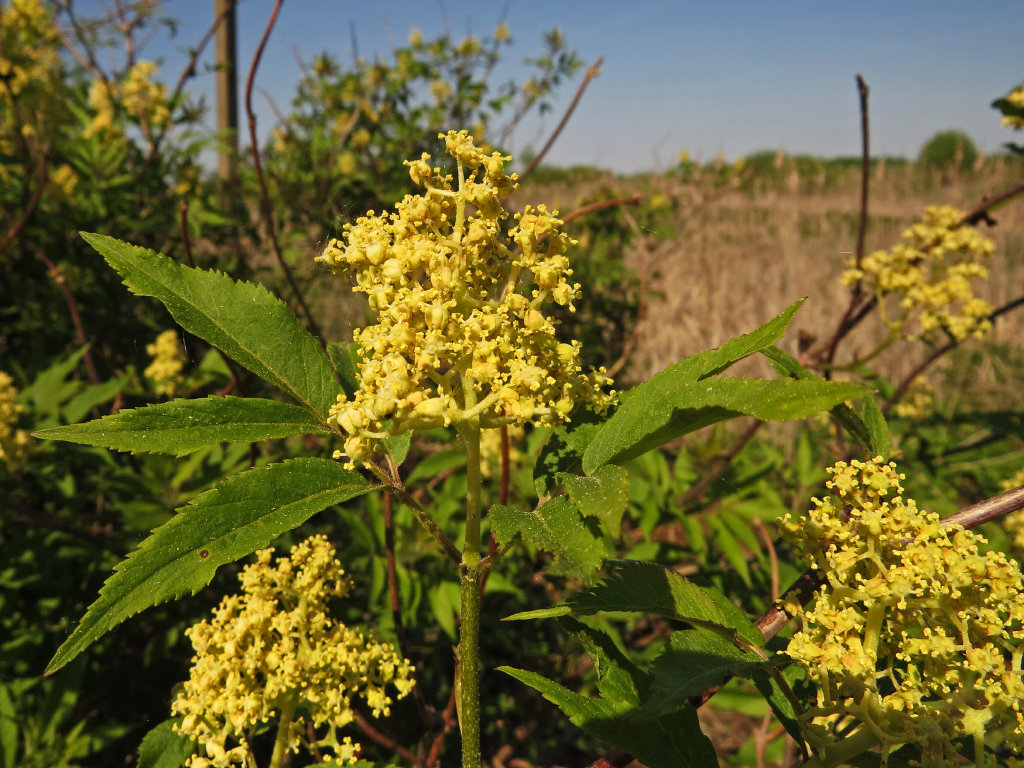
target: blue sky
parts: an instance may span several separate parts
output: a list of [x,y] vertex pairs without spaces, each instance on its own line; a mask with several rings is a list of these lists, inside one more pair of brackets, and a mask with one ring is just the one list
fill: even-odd
[[[393,44],[404,44],[413,25],[429,39],[444,32],[446,18],[454,37],[490,34],[500,19],[507,17],[514,40],[496,79],[527,76],[522,60],[540,52],[542,31],[558,26],[586,63],[604,57],[602,70],[548,159],[556,164],[593,164],[625,172],[669,166],[684,147],[697,159],[712,160],[720,151],[729,159],[764,149],[829,156],[858,154],[860,139],[855,74],[862,73],[871,89],[872,149],[875,154],[915,156],[924,142],[937,131],[953,127],[968,132],[985,152],[998,151],[1003,142],[1023,138],[1002,127],[990,102],[1024,80],[1024,4],[1019,0],[988,0],[970,5],[961,0],[826,2],[819,0],[721,0],[717,2],[673,2],[669,0],[509,0],[489,2],[291,0],[285,3],[259,73],[258,86],[284,110],[300,74],[297,61],[330,50],[342,63],[352,61],[351,24],[355,29],[360,56],[388,60]],[[213,19],[213,0],[166,0],[165,13],[184,22],[176,41],[153,40],[142,55],[164,58],[167,76],[175,78],[184,58],[175,50],[197,41]],[[239,7],[239,57],[248,66],[273,4],[272,0],[246,0]],[[563,88],[551,117],[522,124],[510,149],[517,152],[556,124],[579,78]],[[274,119],[258,97],[260,133],[269,130]],[[212,74],[192,86],[198,93],[212,90]],[[105,0],[87,0],[86,7]]]

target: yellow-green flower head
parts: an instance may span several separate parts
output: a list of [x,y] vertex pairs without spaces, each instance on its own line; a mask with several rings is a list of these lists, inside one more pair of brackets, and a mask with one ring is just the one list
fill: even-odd
[[[934,206],[926,209],[922,220],[905,231],[900,242],[889,251],[880,250],[865,256],[858,267],[851,259],[842,278],[844,285],[863,285],[877,295],[882,312],[886,311],[884,300],[889,294],[898,297],[898,315],[885,320],[905,337],[929,339],[941,329],[960,342],[970,336],[982,337],[991,329],[991,305],[974,294],[973,281],[988,279],[990,270],[979,261],[993,253],[995,244],[971,226],[957,226],[962,219],[962,213],[950,206]],[[909,323],[916,316],[917,328],[913,329]]]
[[929,381],[923,377],[916,377],[907,388],[901,400],[895,405],[894,412],[898,417],[916,421],[924,420],[934,412],[935,391]]
[[500,197],[515,187],[516,177],[505,170],[512,158],[480,150],[465,130],[440,136],[457,169],[453,176],[432,165],[428,155],[407,163],[413,181],[426,189],[423,194],[406,196],[390,214],[369,214],[346,226],[343,240],[332,240],[318,260],[354,278],[355,290],[366,294],[379,322],[359,331],[361,388],[351,400],[341,395],[331,415],[349,437],[344,447],[351,463],[368,458],[375,438],[410,430],[471,423],[487,428],[510,424],[555,424],[565,420],[578,403],[590,403],[603,411],[613,397],[601,390],[610,383],[603,370],[584,372],[579,363],[580,342],[558,342],[554,322],[544,311],[552,303],[571,309],[579,293],[565,254],[573,241],[559,229],[563,222],[542,205],[508,217]]
[[31,439],[29,434],[26,430],[17,428],[17,422],[25,408],[16,402],[17,390],[13,385],[13,379],[7,373],[0,371],[0,465],[6,465],[10,468],[16,468],[23,462],[27,455]]
[[[393,688],[400,699],[413,687],[411,664],[397,655],[392,645],[375,641],[331,618],[328,605],[333,598],[348,596],[351,586],[328,540],[318,535],[293,546],[289,557],[272,562],[273,549],[257,551],[257,563],[244,568],[240,577],[243,594],[224,598],[212,617],[187,631],[195,652],[189,679],[172,705],[172,714],[182,718],[176,729],[200,744],[202,754],[191,757],[190,768],[220,768],[233,765],[253,766],[252,738],[276,719],[291,752],[314,747],[342,764],[354,762],[360,746],[347,737],[340,740],[336,731],[354,720],[353,699],[362,700],[375,716],[389,715]],[[310,741],[308,726],[320,737]]]
[[[1024,108],[1024,85],[1019,85],[1004,97],[1012,105],[1019,108]],[[1004,115],[1002,122],[1003,126],[1011,127],[1015,130],[1020,130],[1024,129],[1024,118],[1013,115]]]
[[154,342],[146,346],[146,351],[153,359],[151,363],[144,371],[144,375],[154,383],[154,393],[159,394],[174,395],[178,377],[184,368],[185,358],[179,343],[177,333],[173,330],[167,330],[160,333]]
[[801,613],[802,626],[789,643],[787,652],[818,688],[818,701],[802,716],[811,745],[827,752],[851,737],[851,720],[857,721],[867,747],[880,745],[884,754],[905,742],[921,746],[923,767],[957,766],[958,739],[973,741],[979,766],[995,763],[982,750],[986,735],[999,732],[1002,746],[1024,758],[1024,680],[1020,666],[1024,649],[1024,579],[1017,564],[1000,553],[978,551],[985,539],[959,527],[942,527],[936,514],[919,510],[912,499],[904,499],[896,466],[877,457],[870,461],[839,462],[830,469],[832,496],[813,500],[814,507],[800,520],[787,515],[781,523],[783,535],[826,580],[812,606]]
[[171,117],[166,84],[151,80],[157,71],[157,66],[151,62],[141,59],[131,67],[121,83],[96,80],[91,84],[88,101],[95,114],[84,132],[86,138],[107,131],[116,131],[115,119],[119,107],[127,117],[138,122],[147,129],[166,125]]

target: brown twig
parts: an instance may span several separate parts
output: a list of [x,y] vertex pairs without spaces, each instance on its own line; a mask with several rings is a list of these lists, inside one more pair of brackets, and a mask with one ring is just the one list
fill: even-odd
[[67,285],[65,277],[55,262],[51,260],[40,246],[33,242],[28,244],[37,258],[45,264],[53,280],[62,293],[74,326],[78,345],[84,348],[83,359],[89,380],[92,385],[98,385],[100,381],[91,352],[77,303],[71,291]]
[[855,257],[858,268],[864,258],[866,237],[868,222],[870,177],[870,130],[868,101],[869,89],[862,77],[859,73],[856,77],[860,108],[862,145],[860,209]]
[[[933,351],[907,374],[900,384],[882,406],[883,413],[887,414],[902,398],[914,380],[939,359],[952,350],[959,346],[961,342],[951,338],[944,344]],[[996,318],[1024,304],[1024,295],[1000,307],[988,316],[989,321],[994,322]]]
[[41,155],[34,174],[36,178],[36,186],[19,218],[9,227],[8,231],[0,243],[0,254],[4,251],[18,236],[36,210],[40,202],[46,186],[48,175],[48,154],[44,151]]
[[1017,510],[1024,508],[1024,485],[962,509],[957,512],[941,520],[943,526],[961,526],[968,530],[991,520],[997,519]]
[[456,694],[454,686],[445,709],[442,714],[442,720],[443,724],[442,729],[433,740],[430,750],[426,759],[426,764],[427,768],[438,768],[440,765],[440,758],[447,735],[457,723],[456,718]]
[[[860,207],[855,261],[856,267],[860,267],[864,257],[869,211],[870,145],[870,132],[868,102],[869,89],[859,73],[856,77],[860,107],[862,150]],[[832,336],[825,347],[823,359],[826,364],[833,363],[839,343],[858,323],[854,319],[862,305],[864,294],[862,283],[857,283],[852,289],[849,302]],[[826,378],[830,375],[826,370]]]
[[600,75],[600,67],[603,62],[603,57],[597,60],[587,71],[574,97],[561,120],[541,150],[523,172],[519,176],[520,180],[526,178],[540,163],[562,131],[573,113],[590,81]]
[[566,223],[574,219],[605,208],[631,205],[638,205],[643,202],[643,198],[639,193],[630,197],[617,198],[597,201],[584,205],[561,217],[563,222]]
[[326,351],[326,341],[322,336],[318,325],[284,258],[279,241],[270,197],[262,167],[257,132],[257,123],[252,104],[252,97],[256,72],[284,0],[276,0],[266,27],[253,59],[247,79],[245,93],[245,105],[255,172],[260,190],[261,206],[274,255],[303,313],[308,326],[321,345]]
[[355,717],[355,722],[365,735],[379,745],[391,750],[402,758],[420,766],[420,762],[416,754],[393,739],[378,730],[363,717],[357,714]]
[[1024,182],[1023,182],[998,193],[990,198],[986,197],[977,205],[972,209],[964,214],[959,221],[956,226],[971,225],[975,225],[984,220],[991,224],[992,223],[987,214],[991,209],[1015,196],[1024,192]]

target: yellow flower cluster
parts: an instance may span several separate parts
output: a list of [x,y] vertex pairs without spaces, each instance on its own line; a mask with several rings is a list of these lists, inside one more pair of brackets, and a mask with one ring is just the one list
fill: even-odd
[[[63,122],[58,117],[68,113],[66,88],[63,83],[64,74],[60,54],[62,46],[52,10],[39,0],[12,0],[0,6],[0,154],[21,157],[27,148],[44,147],[50,143],[52,134]],[[0,184],[21,184],[25,181],[11,171],[18,163],[0,162]],[[40,204],[48,210],[50,201],[45,196]]]
[[571,309],[581,286],[567,281],[572,275],[565,253],[572,240],[558,230],[562,222],[543,206],[523,210],[509,228],[500,197],[514,188],[516,176],[505,171],[511,158],[479,150],[466,130],[440,135],[457,167],[454,177],[431,165],[429,155],[407,163],[413,181],[426,189],[424,194],[406,196],[391,214],[368,215],[345,227],[344,241],[332,239],[318,260],[355,278],[354,290],[365,293],[379,323],[355,332],[360,349],[361,388],[350,401],[342,394],[330,415],[346,433],[345,452],[352,463],[369,458],[376,439],[408,430],[467,424],[489,429],[506,424],[555,424],[565,420],[578,403],[587,402],[604,411],[613,396],[601,391],[609,382],[603,369],[584,373],[579,362],[580,342],[558,342],[553,321],[542,311],[549,302]]
[[938,515],[918,509],[914,500],[902,498],[901,473],[878,457],[870,461],[839,462],[830,469],[832,496],[817,500],[807,515],[796,520],[788,515],[781,523],[784,536],[826,580],[811,607],[801,612],[802,625],[786,650],[818,688],[818,703],[802,716],[805,736],[824,765],[837,765],[871,747],[880,746],[884,753],[901,744],[917,744],[922,750],[921,766],[951,768],[957,764],[961,738],[974,748],[978,767],[995,763],[983,750],[985,735],[999,733],[1002,746],[1024,757],[1024,684],[1021,667],[1024,644],[1024,580],[1017,564],[1000,553],[978,551],[985,539],[959,527],[942,527]]
[[4,81],[0,91],[0,102],[14,99],[27,89],[45,87],[60,77],[59,38],[51,10],[47,9],[40,0],[11,0],[0,12],[0,77]]
[[179,345],[177,333],[173,330],[167,330],[160,333],[154,342],[146,346],[146,351],[153,359],[152,363],[145,369],[144,375],[155,383],[154,393],[164,395],[173,396],[175,391],[178,376],[184,368],[185,358]]
[[894,411],[896,416],[915,421],[920,421],[931,415],[934,411],[935,392],[929,381],[925,378],[919,376],[914,379],[906,390],[902,398],[895,406]]
[[[929,338],[942,329],[959,342],[973,335],[981,338],[992,327],[989,318],[992,308],[988,302],[974,295],[972,280],[987,280],[990,271],[978,261],[992,254],[995,244],[971,226],[957,226],[963,215],[952,206],[933,206],[926,209],[922,220],[905,231],[900,242],[889,251],[882,250],[871,253],[862,260],[859,269],[852,260],[841,278],[846,286],[861,284],[875,292],[883,312],[885,296],[894,295],[899,298],[900,316],[886,321],[890,326],[909,338]],[[908,329],[910,318],[916,313],[919,326],[915,334]]]
[[91,85],[88,100],[95,114],[83,134],[88,137],[113,129],[118,107],[130,118],[140,123],[147,129],[166,125],[171,118],[166,84],[152,81],[152,77],[157,71],[157,66],[152,62],[141,60],[133,65],[120,84],[96,79]]
[[[187,631],[195,651],[190,677],[172,705],[172,713],[182,718],[177,730],[198,742],[206,756],[194,755],[187,764],[193,768],[222,768],[233,765],[254,766],[251,738],[273,718],[279,718],[277,765],[287,752],[313,747],[343,764],[355,762],[360,747],[347,737],[339,741],[336,731],[354,720],[352,698],[362,699],[375,716],[389,715],[392,698],[386,688],[392,685],[401,699],[413,688],[412,668],[389,644],[376,642],[332,619],[327,610],[331,599],[347,596],[351,588],[332,547],[324,536],[314,536],[292,547],[290,556],[271,564],[272,549],[257,551],[258,562],[243,569],[240,577],[243,595],[225,597],[211,620],[199,623]],[[326,735],[311,743],[307,723],[312,730],[326,728]]]
[[27,455],[30,441],[30,434],[25,430],[16,428],[17,422],[24,408],[15,402],[17,391],[13,384],[13,380],[7,373],[0,371],[0,465],[6,465],[11,468],[15,468],[23,462]]
[[[1015,107],[1024,108],[1024,84],[1017,87],[1005,96],[1006,100]],[[1004,115],[1002,122],[1004,126],[1011,127],[1015,130],[1020,130],[1024,129],[1024,118],[1011,115]]]

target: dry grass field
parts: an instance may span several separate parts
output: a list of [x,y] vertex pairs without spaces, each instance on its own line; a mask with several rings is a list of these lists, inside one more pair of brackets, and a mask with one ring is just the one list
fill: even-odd
[[[685,356],[760,326],[801,296],[807,298],[783,344],[795,354],[799,333],[823,339],[833,331],[849,297],[838,278],[856,247],[859,214],[860,172],[856,166],[821,162],[813,173],[797,173],[795,161],[779,157],[771,174],[756,176],[751,168],[722,187],[669,175],[638,178],[592,178],[576,184],[530,184],[520,193],[524,200],[544,200],[565,213],[603,192],[672,201],[674,212],[670,224],[649,229],[631,246],[632,266],[643,270],[655,295],[648,300],[629,370],[630,378],[641,378]],[[963,211],[1023,180],[1024,163],[998,157],[981,160],[974,169],[950,177],[910,164],[876,164],[872,171],[866,251],[890,248],[929,205],[950,204]],[[997,307],[1024,294],[1024,197],[1017,197],[992,213],[997,225],[980,229],[996,242],[989,283],[981,288],[982,295]],[[1024,312],[1024,308],[1001,318],[986,345],[1002,354],[971,357],[977,388],[1017,388],[1001,367],[1011,360],[1024,361]],[[890,378],[905,372],[927,353],[922,343],[897,343],[873,363]],[[837,363],[869,351],[885,332],[872,318],[841,346]],[[970,341],[949,357],[960,364],[979,342]]]

